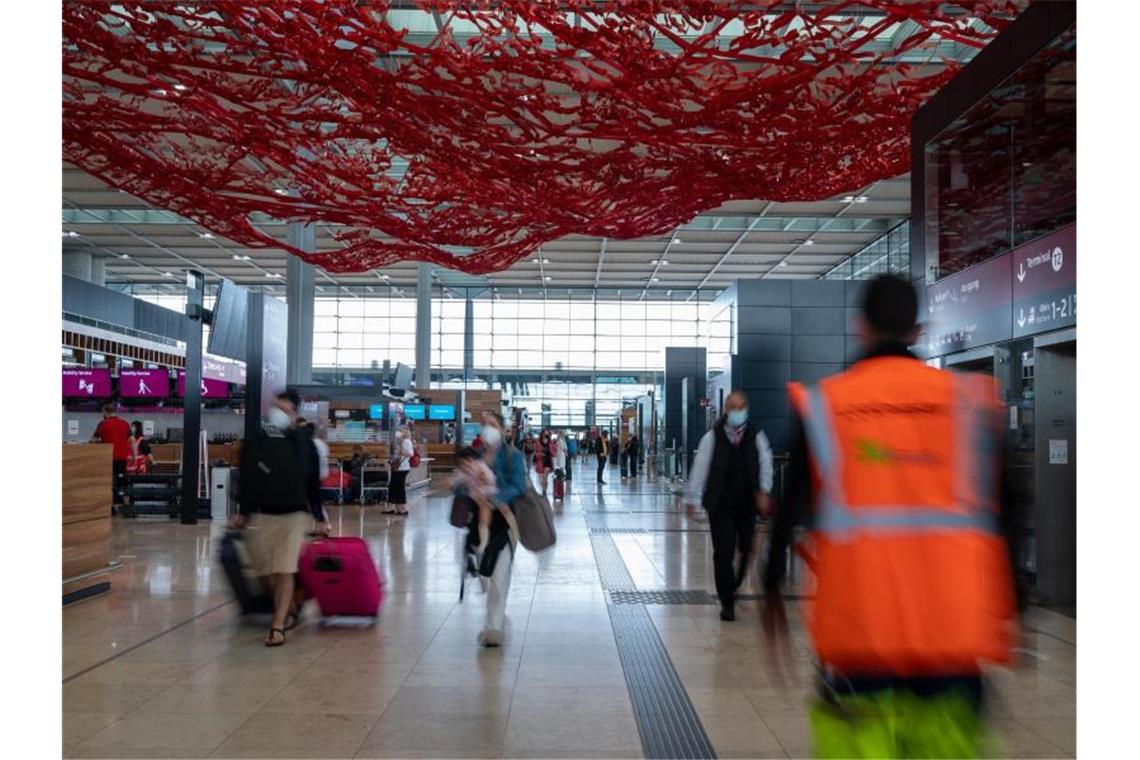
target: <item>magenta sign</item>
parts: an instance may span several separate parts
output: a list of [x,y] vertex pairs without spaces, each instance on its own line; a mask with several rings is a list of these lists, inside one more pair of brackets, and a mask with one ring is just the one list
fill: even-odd
[[[201,388],[202,398],[207,399],[227,398],[229,394],[229,384],[225,382],[208,378],[203,378],[201,382]],[[181,397],[186,397],[186,380],[184,371],[179,371],[177,383],[177,395]]]
[[98,397],[105,398],[111,396],[111,378],[109,369],[63,369],[62,374],[62,396],[67,397]]
[[121,398],[165,398],[169,393],[169,371],[164,369],[122,369],[119,374],[119,394]]

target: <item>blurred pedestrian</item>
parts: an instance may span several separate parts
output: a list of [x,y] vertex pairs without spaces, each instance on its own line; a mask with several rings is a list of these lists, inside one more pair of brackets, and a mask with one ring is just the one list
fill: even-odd
[[626,443],[625,449],[628,465],[629,478],[635,478],[637,475],[638,461],[640,454],[640,442],[638,437],[635,433],[631,433]]
[[130,455],[127,470],[133,473],[144,474],[149,472],[153,461],[151,447],[144,434],[142,422],[137,420],[131,423],[132,433],[130,440]]
[[478,572],[485,581],[488,592],[485,625],[478,638],[480,645],[488,647],[495,647],[503,645],[506,621],[505,610],[514,553],[518,540],[518,530],[513,517],[512,502],[524,495],[527,488],[527,476],[523,455],[507,442],[502,416],[496,412],[484,412],[482,434],[485,444],[484,459],[494,472],[496,489],[491,498],[493,508],[489,541],[481,557]]
[[535,472],[540,482],[542,494],[546,496],[548,491],[549,477],[554,468],[555,447],[551,439],[551,432],[547,429],[543,429],[540,434],[534,446],[533,460]]
[[265,643],[267,647],[285,644],[285,631],[293,627],[298,620],[300,596],[296,594],[295,577],[306,532],[315,519],[318,531],[326,531],[324,512],[320,502],[317,452],[306,432],[294,426],[299,398],[293,390],[287,390],[276,397],[262,433],[244,441],[240,455],[239,478],[239,514],[233,517],[234,527],[243,528],[248,524],[250,554],[257,574],[265,578],[274,596],[274,611]]
[[387,513],[403,516],[408,516],[407,503],[406,484],[411,468],[411,458],[415,453],[415,449],[408,426],[401,426],[396,432],[394,445],[390,457],[390,467],[388,501],[389,506],[383,510]]
[[784,503],[777,509],[764,577],[763,626],[774,648],[786,640],[786,621],[779,589],[795,524],[810,523],[810,564],[817,588],[807,628],[823,671],[821,698],[810,712],[817,755],[824,757],[977,757],[984,749],[981,666],[984,662],[1009,663],[1016,629],[1015,601],[1021,589],[1010,572],[1016,559],[1015,523],[1003,473],[1000,409],[992,377],[945,372],[925,365],[908,350],[919,338],[917,293],[906,279],[886,274],[868,283],[857,326],[866,354],[847,371],[810,386],[790,387],[797,418]]
[[752,551],[757,514],[766,511],[773,480],[772,452],[766,435],[750,423],[747,395],[735,390],[725,401],[724,413],[700,441],[690,474],[691,478],[686,503],[691,516],[698,504],[707,511],[712,542],[715,584],[721,607],[720,619],[727,622],[735,620],[735,597],[746,576]]
[[601,430],[595,449],[597,458],[597,484],[606,484],[603,479],[604,471],[609,454],[609,442],[606,430]]

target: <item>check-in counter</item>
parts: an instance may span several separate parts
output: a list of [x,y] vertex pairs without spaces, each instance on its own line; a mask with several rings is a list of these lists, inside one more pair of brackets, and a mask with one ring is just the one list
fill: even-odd
[[112,446],[108,444],[63,444],[62,449],[62,594],[64,605],[110,590],[111,550],[112,464]]
[[[348,460],[352,458],[354,446],[360,445],[367,454],[380,461],[388,461],[389,449],[388,444],[367,443],[357,444],[345,442],[329,442],[329,460]],[[430,482],[433,466],[431,445],[428,446],[428,452],[423,452],[421,443],[421,462],[419,466],[412,468],[409,474],[406,487],[412,489],[425,486]]]

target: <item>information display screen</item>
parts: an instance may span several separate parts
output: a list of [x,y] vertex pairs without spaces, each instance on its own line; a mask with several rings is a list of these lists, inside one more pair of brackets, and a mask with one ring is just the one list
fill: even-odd
[[111,396],[111,378],[109,369],[63,369],[62,374],[62,396],[67,397],[96,397],[105,398]]
[[119,395],[123,398],[163,398],[169,395],[169,372],[164,369],[122,369],[119,374]]
[[428,411],[428,419],[433,420],[450,421],[455,419],[456,415],[456,410],[455,405],[438,405],[434,404],[429,406]]
[[385,404],[374,404],[369,406],[369,419],[376,420],[383,419]]
[[406,404],[404,407],[404,413],[406,418],[412,420],[424,420],[426,416],[426,409],[424,404]]

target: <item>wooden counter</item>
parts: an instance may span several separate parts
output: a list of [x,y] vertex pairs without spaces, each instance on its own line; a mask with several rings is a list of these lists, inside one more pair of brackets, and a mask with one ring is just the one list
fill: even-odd
[[[207,463],[212,466],[214,461],[221,459],[235,467],[239,465],[240,442],[229,444],[208,444],[207,449]],[[151,444],[151,453],[155,462],[181,462],[182,444]]]
[[112,462],[112,447],[108,444],[65,444],[62,448],[62,590],[64,604],[110,591]]

